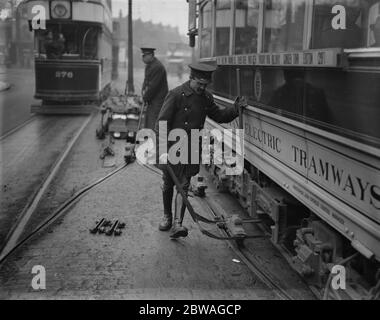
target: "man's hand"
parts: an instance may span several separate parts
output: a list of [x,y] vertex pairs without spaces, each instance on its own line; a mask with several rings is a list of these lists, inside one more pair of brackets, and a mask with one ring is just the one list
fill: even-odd
[[236,108],[241,108],[243,109],[247,107],[248,105],[247,98],[244,96],[238,96],[235,100],[234,104]]

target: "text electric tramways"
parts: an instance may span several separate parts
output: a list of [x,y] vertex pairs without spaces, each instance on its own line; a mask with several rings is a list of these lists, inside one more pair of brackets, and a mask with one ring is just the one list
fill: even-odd
[[[345,260],[348,273],[346,293],[351,297],[357,297],[349,283],[369,290],[371,297],[378,296],[380,248],[380,87],[380,1],[343,1],[238,0],[195,1],[189,0],[189,28],[190,44],[194,44],[195,35],[198,36],[198,61],[217,64],[212,90],[219,106],[232,104],[239,91],[249,99],[249,107],[244,111],[245,147],[245,170],[242,176],[223,176],[223,167],[212,166],[219,182],[237,194],[241,203],[253,217],[266,217],[270,224],[273,243],[286,248],[294,262],[294,266],[313,284],[321,288],[325,286],[332,266]],[[338,13],[345,15],[345,29],[336,29],[337,19],[333,22]],[[207,128],[221,127],[208,118]],[[343,5],[345,12],[335,10],[338,4]],[[241,88],[237,88],[237,74],[240,74]],[[358,252],[354,259],[342,260]],[[225,127],[237,127],[237,122]]]
[[[32,112],[63,113],[87,112],[91,110],[91,104],[100,102],[108,92],[111,80],[112,38],[112,26],[111,1],[107,0],[78,1],[72,0],[62,0],[44,1],[26,0],[23,5],[27,5],[31,29],[34,31],[35,43],[35,77],[36,83],[35,98],[42,100],[42,104],[32,106]],[[35,17],[46,16],[46,28],[41,28],[41,21]]]

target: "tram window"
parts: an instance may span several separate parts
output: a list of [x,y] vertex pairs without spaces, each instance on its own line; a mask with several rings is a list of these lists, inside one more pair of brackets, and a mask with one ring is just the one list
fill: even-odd
[[258,28],[259,6],[259,0],[239,0],[236,2],[235,21],[235,54],[257,53],[257,32]]
[[264,19],[265,23],[264,40],[264,48],[265,52],[276,52],[292,50],[302,50],[303,46],[304,16],[305,17],[305,0],[265,0],[265,15]]
[[83,56],[84,58],[95,59],[97,58],[97,53],[98,47],[97,49],[98,41],[98,30],[94,28],[90,27],[85,32],[83,36]]
[[236,98],[236,68],[229,66],[222,66],[218,67],[213,76],[213,81],[210,87],[212,91],[221,96],[227,98],[232,99]]
[[368,45],[371,47],[380,47],[380,2],[378,2],[371,6],[370,10],[369,11],[368,21],[369,25],[369,37],[368,41],[369,41]]
[[208,1],[201,10],[202,11],[201,20],[201,25],[200,46],[200,54],[201,58],[204,57],[210,57],[211,55],[211,37],[212,19],[211,2]]
[[[368,10],[369,1],[365,0],[332,0],[328,1],[324,0],[316,0],[314,10],[312,40],[312,48],[356,48],[365,46],[367,32],[365,27],[366,13]],[[342,5],[345,9],[346,24],[344,30],[343,28],[335,29],[332,22],[337,13],[332,13],[332,8],[336,5]]]
[[80,51],[79,52],[78,38],[80,33],[80,29],[82,29],[77,25],[65,25],[63,29],[64,29],[64,35],[66,39],[66,48],[64,56],[66,58],[72,58],[79,57]]
[[[380,99],[380,92],[378,89],[378,84],[380,80],[380,75],[376,73],[354,72],[345,73],[335,69],[309,69],[306,73],[306,82],[323,91],[325,95],[328,107],[328,111],[325,115],[325,120],[330,126],[333,131],[339,134],[344,134],[350,136],[355,139],[360,138],[361,135],[373,137],[380,141],[380,128],[379,124],[380,114],[380,109],[378,103]],[[313,92],[308,92],[306,98],[306,117],[319,120],[315,115],[316,108],[321,109],[320,105],[316,103],[315,98],[311,96]],[[367,139],[363,136],[362,139]]]
[[58,33],[54,31],[49,30],[41,37],[39,37],[40,41],[41,42],[39,46],[40,50],[40,53],[46,54],[47,59],[60,59],[65,51],[65,45],[66,41],[64,36],[62,33]]
[[230,28],[231,22],[231,0],[217,0],[216,5],[216,42],[215,53],[217,56],[224,55],[228,55],[229,53]]

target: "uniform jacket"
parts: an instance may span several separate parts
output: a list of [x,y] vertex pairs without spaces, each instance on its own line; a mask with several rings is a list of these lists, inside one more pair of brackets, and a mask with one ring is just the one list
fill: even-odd
[[158,59],[154,57],[152,62],[146,65],[145,72],[145,76],[142,89],[143,93],[143,97],[144,101],[153,106],[159,105],[160,108],[168,92],[167,76],[166,71],[163,65]]
[[[235,119],[239,114],[238,107],[219,108],[215,103],[212,94],[206,90],[204,94],[200,95],[194,93],[190,86],[190,81],[187,82],[177,87],[169,92],[164,102],[160,112],[155,127],[156,136],[159,137],[158,144],[165,143],[164,138],[159,136],[159,121],[167,121],[167,127],[168,133],[173,129],[184,129],[188,135],[189,149],[191,145],[190,138],[191,129],[203,129],[206,118],[206,116],[219,123],[228,123]],[[185,165],[185,171],[187,176],[193,176],[199,172],[199,165],[193,165]],[[169,152],[169,150],[171,145],[175,144],[175,142],[167,142]],[[177,173],[184,171],[180,171],[179,166],[175,166]],[[196,150],[189,150],[192,152]]]

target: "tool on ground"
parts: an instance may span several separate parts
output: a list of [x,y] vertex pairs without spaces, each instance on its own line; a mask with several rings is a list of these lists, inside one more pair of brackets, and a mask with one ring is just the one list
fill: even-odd
[[124,229],[126,225],[124,222],[119,222],[117,226],[117,229]]
[[111,225],[111,221],[106,219],[102,225],[99,229],[99,233],[101,234],[106,232],[106,228]]
[[[224,216],[218,217],[213,220],[208,219],[196,213],[189,200],[173,170],[170,164],[166,164],[165,168],[169,173],[172,179],[175,184],[178,191],[182,197],[183,201],[191,216],[193,220],[198,226],[201,232],[207,236],[215,239],[222,240],[233,240],[240,241],[249,238],[261,238],[266,236],[264,235],[247,235],[242,227],[242,223],[247,222],[240,218],[236,215],[226,218]],[[231,236],[224,237],[216,235],[209,231],[203,228],[199,223],[202,222],[209,224],[214,224],[220,228],[228,232]],[[249,221],[250,222],[254,221],[251,218]]]
[[107,108],[103,106],[101,110],[101,118],[100,127],[96,129],[96,137],[99,139],[104,139],[106,135],[107,130],[108,132],[108,127],[104,124],[104,120],[105,114],[106,114],[108,109]]
[[124,157],[125,163],[130,163],[134,161],[134,155],[133,146],[130,144],[128,144],[125,148],[125,152]]
[[97,233],[100,227],[101,227],[105,220],[103,217],[96,225],[94,228],[90,229],[90,233],[95,234]]
[[114,231],[114,235],[116,236],[120,236],[122,232],[121,229],[125,228],[125,226],[126,224],[122,222],[119,221]]
[[114,156],[115,154],[112,148],[109,145],[107,146],[103,149],[103,151],[100,156],[100,159],[104,160],[106,156]]
[[[125,151],[124,159],[127,164],[134,162],[134,161],[136,158],[135,150],[137,142],[135,138],[134,141],[131,145],[126,146]],[[143,115],[144,110],[145,110],[146,105],[145,103],[141,106],[138,124],[136,131],[136,134],[141,128],[141,127]]]
[[119,221],[117,220],[116,220],[110,229],[105,233],[107,236],[111,236],[113,233]]

